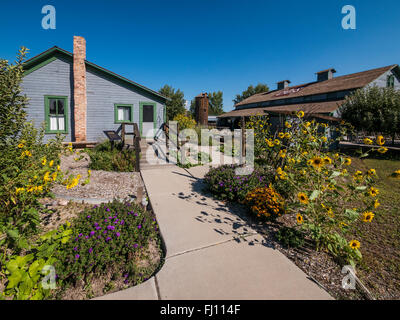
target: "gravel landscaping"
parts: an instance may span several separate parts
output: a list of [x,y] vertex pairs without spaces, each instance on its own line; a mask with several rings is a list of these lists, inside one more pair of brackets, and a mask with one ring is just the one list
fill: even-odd
[[[64,185],[55,185],[52,190],[56,197],[65,198],[72,198],[105,199],[111,199],[118,198],[121,200],[134,200],[136,196],[138,188],[144,186],[144,185],[139,172],[112,172],[97,170],[91,170],[90,183],[84,186],[80,185],[74,188],[67,190]],[[80,160],[76,161],[77,156],[61,156],[61,169],[75,175],[79,174],[82,176],[81,181],[83,181],[87,178],[90,158],[87,154],[81,152]]]

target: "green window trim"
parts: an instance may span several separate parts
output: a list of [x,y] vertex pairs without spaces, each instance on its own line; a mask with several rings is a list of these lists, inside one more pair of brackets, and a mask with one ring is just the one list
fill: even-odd
[[[131,104],[123,104],[118,103],[114,104],[114,122],[117,123],[133,123],[134,121],[134,117],[133,110],[134,112],[133,105]],[[120,107],[129,107],[130,109],[130,111],[131,121],[119,120],[118,119],[118,108]]]
[[[68,119],[68,96],[67,96],[44,95],[45,115],[45,133],[48,134],[62,133],[67,134],[68,132],[68,128],[69,124]],[[64,102],[64,130],[51,130],[50,127],[50,105],[49,103],[50,99],[54,99],[63,100]]]
[[153,105],[153,117],[154,129],[157,130],[157,104],[154,102],[140,102],[139,105],[139,126],[141,137],[143,134],[143,130],[142,126],[143,120],[143,106],[146,105]]
[[390,88],[394,88],[394,75],[392,74],[393,75],[388,75],[387,80],[387,87]]

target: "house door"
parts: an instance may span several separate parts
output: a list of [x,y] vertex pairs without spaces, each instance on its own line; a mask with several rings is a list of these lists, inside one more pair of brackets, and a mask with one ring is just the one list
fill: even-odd
[[145,102],[142,106],[142,133],[141,133],[143,137],[152,137],[154,134],[153,129],[154,131],[155,126],[154,121],[156,120],[155,117],[155,109],[157,107],[153,104],[145,104]]

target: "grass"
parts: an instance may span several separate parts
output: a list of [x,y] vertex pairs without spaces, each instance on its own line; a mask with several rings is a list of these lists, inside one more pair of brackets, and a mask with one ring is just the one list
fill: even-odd
[[374,220],[370,223],[365,223],[361,222],[356,225],[353,236],[361,242],[361,251],[363,256],[363,260],[358,268],[358,276],[376,298],[381,299],[400,299],[400,221],[399,217],[400,199],[400,179],[394,179],[389,176],[395,171],[400,169],[400,160],[398,156],[387,157],[379,156],[363,159],[363,160],[353,157],[354,170],[365,171],[371,168],[376,169],[378,178],[375,186],[379,189],[379,193],[378,197],[381,205],[375,212]]

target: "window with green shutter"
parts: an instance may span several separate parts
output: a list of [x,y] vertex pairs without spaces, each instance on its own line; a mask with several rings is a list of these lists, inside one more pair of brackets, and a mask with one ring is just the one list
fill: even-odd
[[68,133],[68,97],[64,96],[45,96],[45,133]]
[[392,88],[394,88],[394,75],[389,75],[387,78],[387,87]]

